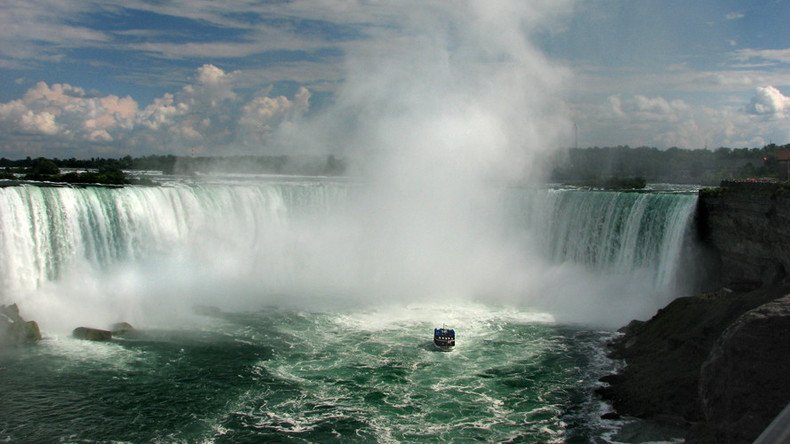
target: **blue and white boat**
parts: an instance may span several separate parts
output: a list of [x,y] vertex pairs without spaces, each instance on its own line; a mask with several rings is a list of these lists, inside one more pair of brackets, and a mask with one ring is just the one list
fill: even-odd
[[454,329],[450,329],[443,326],[442,328],[434,328],[434,344],[439,347],[445,349],[451,348],[455,346],[455,333]]

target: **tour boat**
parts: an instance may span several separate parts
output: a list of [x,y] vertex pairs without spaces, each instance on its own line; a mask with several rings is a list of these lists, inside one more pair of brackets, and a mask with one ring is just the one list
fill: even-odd
[[442,328],[434,328],[434,344],[441,348],[448,349],[455,346],[455,333],[454,329],[450,329],[443,326]]

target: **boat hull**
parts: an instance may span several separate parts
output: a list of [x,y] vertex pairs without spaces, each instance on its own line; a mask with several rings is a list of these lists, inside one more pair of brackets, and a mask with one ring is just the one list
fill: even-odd
[[444,348],[451,348],[455,346],[455,341],[453,340],[448,341],[446,340],[440,340],[434,339],[434,343],[437,347]]

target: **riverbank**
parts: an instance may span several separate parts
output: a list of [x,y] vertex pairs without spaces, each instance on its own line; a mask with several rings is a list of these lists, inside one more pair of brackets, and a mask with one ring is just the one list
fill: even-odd
[[783,376],[790,372],[790,310],[790,286],[787,273],[790,268],[790,196],[785,184],[723,182],[721,187],[700,191],[697,223],[699,237],[712,252],[714,260],[711,265],[718,277],[718,289],[690,297],[678,298],[646,322],[635,321],[622,329],[623,335],[610,344],[611,357],[625,360],[626,366],[621,372],[601,379],[609,385],[598,391],[602,398],[609,400],[619,414],[669,424],[685,431],[687,442],[752,442],[790,400],[790,382]]

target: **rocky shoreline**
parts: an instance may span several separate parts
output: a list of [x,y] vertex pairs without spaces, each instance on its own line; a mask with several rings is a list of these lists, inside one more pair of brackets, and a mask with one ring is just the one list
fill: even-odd
[[678,298],[646,322],[634,321],[620,331],[624,334],[609,345],[612,358],[624,360],[626,365],[621,372],[601,378],[608,385],[598,390],[598,394],[612,404],[618,415],[637,417],[668,426],[683,433],[687,443],[753,442],[790,401],[790,295],[790,190],[782,184],[757,184],[724,182],[720,188],[701,191],[698,210],[698,234],[715,258],[712,268],[718,277],[718,289],[695,296]]
[[[36,321],[27,321],[20,316],[18,307],[15,303],[8,305],[0,305],[0,349],[19,346],[32,345],[43,339]],[[72,333],[74,338],[95,341],[108,341],[115,337],[132,336],[137,332],[132,325],[126,322],[120,322],[113,325],[110,330],[106,330],[89,327],[76,327]]]

